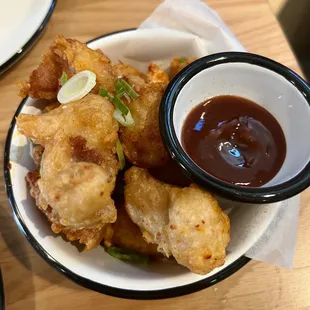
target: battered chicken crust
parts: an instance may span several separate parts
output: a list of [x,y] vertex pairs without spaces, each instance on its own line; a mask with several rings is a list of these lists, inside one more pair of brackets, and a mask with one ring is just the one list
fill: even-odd
[[135,167],[131,167],[125,174],[125,180],[126,184],[125,189],[125,207],[132,221],[140,227],[144,239],[149,243],[154,243],[158,245],[158,250],[167,256],[171,255],[170,247],[167,238],[165,227],[168,225],[169,221],[168,207],[170,203],[170,199],[169,190],[170,186],[160,182],[153,178],[146,170]]
[[157,65],[154,63],[150,63],[149,68],[148,66],[147,81],[149,83],[160,83],[164,85],[167,85],[169,82],[169,78],[168,74]]
[[133,222],[128,215],[123,205],[117,208],[117,218],[116,223],[112,224],[113,228],[113,236],[111,242],[113,245],[130,250],[132,250],[142,254],[153,256],[159,256],[160,254],[157,250],[157,245],[148,243],[143,239],[141,231],[137,225],[133,223]]
[[[113,119],[114,107],[107,99],[97,95],[90,94],[79,100],[63,105],[47,113],[37,115],[21,114],[16,118],[18,131],[29,138],[36,143],[46,147],[44,155],[43,170],[46,162],[48,171],[53,167],[59,172],[72,158],[76,161],[85,161],[100,164],[105,162],[112,174],[116,174],[119,168],[119,164],[116,158],[116,152],[115,147],[118,136],[118,123]],[[89,155],[92,154],[92,159]]]
[[99,244],[103,236],[108,233],[106,224],[116,222],[116,210],[111,195],[114,188],[119,165],[115,153],[115,147],[118,134],[118,124],[113,118],[114,107],[108,100],[97,95],[90,94],[80,100],[64,105],[42,115],[29,115],[21,114],[17,119],[18,130],[44,147],[43,156],[40,165],[40,178],[36,181],[37,192],[35,196],[37,205],[48,217],[52,224],[52,231],[65,233],[69,240],[77,239],[81,242],[86,244],[86,249],[90,249]]
[[171,80],[178,72],[179,72],[184,68],[191,63],[197,59],[194,57],[175,57],[172,61],[170,65],[170,71],[169,76]]
[[221,210],[215,198],[209,193],[201,189],[197,185],[193,184],[189,187],[171,191],[171,201],[169,207],[169,223],[167,228],[167,232],[171,251],[178,263],[185,266],[195,273],[202,274],[207,274],[215,268],[225,263],[226,252],[225,250],[230,240],[230,222],[228,217],[225,212]]
[[98,88],[103,87],[109,91],[113,91],[114,87],[114,83],[116,78],[113,72],[112,66],[109,59],[99,50],[93,50],[87,47],[87,45],[77,40],[64,38],[62,35],[58,35],[50,47],[50,49],[47,53],[43,55],[41,65],[30,74],[29,80],[18,83],[20,91],[20,96],[25,97],[28,95],[33,98],[54,99],[57,97],[57,93],[60,87],[59,80],[63,72],[65,72],[69,78],[80,71],[89,70],[96,73],[97,85],[93,90],[94,93],[98,93]]
[[160,83],[154,83],[148,84],[140,77],[131,75],[126,77],[128,82],[136,91],[140,96],[136,99],[126,104],[130,110],[135,123],[135,125],[131,127],[120,127],[120,139],[126,156],[130,162],[137,166],[145,168],[149,168],[161,166],[168,162],[169,158],[162,141],[159,129],[159,107],[162,96],[164,92],[164,85]]
[[143,79],[144,80],[146,80],[146,75],[127,64],[120,62],[120,63],[113,66],[113,69],[114,75],[120,78],[126,76],[137,76]]
[[140,228],[146,241],[158,244],[158,250],[167,256],[171,255],[176,259],[178,263],[187,267],[193,272],[200,274],[206,274],[215,268],[224,264],[226,254],[225,250],[230,239],[230,224],[228,216],[221,210],[216,200],[212,195],[193,184],[189,187],[184,188],[180,188],[165,184],[151,177],[147,170],[135,167],[132,167],[126,172],[125,177],[126,184],[125,191],[125,207],[130,217]]
[[[104,240],[104,242],[107,246],[111,246],[111,240],[113,233],[112,224],[106,224],[99,228],[90,228],[76,229],[69,227],[64,226],[59,223],[59,217],[57,213],[49,206],[45,209],[40,208],[41,204],[39,202],[37,205],[39,209],[43,212],[51,224],[51,228],[54,233],[59,234],[63,234],[67,240],[72,241],[77,241],[80,243],[85,245],[85,251],[88,251],[98,247],[102,240]],[[40,194],[40,190],[38,186],[38,181],[40,178],[39,169],[35,169],[34,171],[28,173],[26,178],[30,188],[30,194],[36,201],[40,201],[41,197]]]
[[59,86],[59,80],[63,71],[65,71],[57,56],[50,51],[49,51],[42,56],[42,60],[38,68],[33,71],[30,75],[28,81],[23,81],[18,83],[19,91],[19,95],[23,98],[29,95],[32,99],[33,98],[56,99]]

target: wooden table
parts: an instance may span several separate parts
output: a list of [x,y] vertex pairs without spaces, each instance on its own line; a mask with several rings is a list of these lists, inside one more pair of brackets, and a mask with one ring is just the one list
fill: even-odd
[[[309,203],[310,189],[303,194],[297,247],[293,271],[289,271],[259,262],[252,261],[239,271],[227,279],[210,288],[191,295],[168,300],[146,301],[124,300],[102,295],[80,287],[58,273],[39,257],[19,231],[13,220],[3,187],[0,193],[0,263],[4,277],[7,306],[8,310],[21,309],[27,310],[36,309],[56,310],[69,309],[111,309],[198,309],[310,309],[310,260],[309,256],[310,240],[310,207]],[[85,41],[112,31],[138,26],[154,9],[161,0],[59,0],[55,11],[47,30],[31,52],[8,72],[1,76],[0,81],[1,98],[0,105],[0,145],[2,154],[8,126],[20,100],[16,94],[15,82],[25,78],[39,62],[41,55],[51,42],[55,35],[59,33]],[[244,45],[248,51],[264,55],[276,60],[299,72],[298,66],[274,16],[270,10],[267,0],[208,0],[207,3],[216,10]]]

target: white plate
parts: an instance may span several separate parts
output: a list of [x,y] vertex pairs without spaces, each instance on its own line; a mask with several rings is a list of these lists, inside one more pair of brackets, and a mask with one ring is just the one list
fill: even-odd
[[[15,219],[19,227],[29,241],[41,256],[60,272],[79,284],[102,293],[120,297],[144,299],[173,297],[190,293],[212,285],[234,273],[250,260],[243,255],[259,240],[277,213],[279,204],[274,204],[271,208],[266,205],[261,206],[241,204],[229,201],[223,201],[221,205],[229,214],[231,222],[231,241],[227,249],[227,257],[225,265],[204,276],[194,274],[180,265],[168,263],[155,263],[145,269],[139,268],[111,257],[101,247],[86,253],[79,253],[75,247],[52,233],[47,221],[37,209],[33,200],[30,196],[25,180],[26,173],[35,167],[30,154],[30,146],[26,138],[17,132],[15,118],[20,113],[35,113],[34,100],[26,98],[19,107],[14,117],[8,134],[5,151],[5,180],[9,199]],[[121,60],[130,64],[134,63],[121,55],[128,41],[143,37],[150,37],[155,33],[150,30],[127,30],[98,38],[90,42],[89,46],[94,49],[101,48],[105,54],[115,60]],[[166,31],[172,42],[175,35],[175,31]],[[169,49],[169,44],[164,48]],[[11,163],[11,169],[7,166]]]
[[0,0],[0,40],[1,44],[0,55],[0,73],[4,72],[21,58],[26,53],[39,37],[49,20],[56,4],[56,0]]

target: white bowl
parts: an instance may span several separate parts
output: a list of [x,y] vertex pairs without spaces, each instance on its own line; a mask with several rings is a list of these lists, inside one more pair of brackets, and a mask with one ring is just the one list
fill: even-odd
[[[30,197],[25,178],[28,171],[35,167],[30,152],[30,145],[26,138],[17,132],[15,118],[21,113],[37,113],[38,102],[27,97],[22,101],[15,114],[9,130],[5,148],[5,178],[7,193],[15,220],[19,228],[37,252],[56,269],[75,282],[85,287],[110,295],[127,298],[146,299],[164,298],[184,295],[210,286],[227,277],[246,264],[250,260],[243,255],[259,240],[278,213],[280,204],[266,205],[261,206],[223,201],[220,206],[228,212],[231,222],[231,241],[227,249],[227,257],[225,265],[204,276],[197,275],[177,264],[157,262],[143,269],[108,256],[103,247],[81,254],[76,247],[65,241],[58,235],[53,234],[46,219],[36,207],[34,200]],[[152,36],[152,31],[146,30],[140,31],[126,30],[106,35],[89,42],[89,46],[95,49],[100,48],[114,60],[119,60],[136,65],[140,64],[123,58],[122,53],[127,41],[142,36]],[[175,36],[175,31],[165,33],[172,38]]]
[[[310,87],[302,78],[286,67],[267,58],[254,54],[239,52],[224,52],[203,57],[190,64],[178,74],[168,86],[162,100],[160,111],[160,123],[161,133],[168,151],[189,177],[196,183],[230,199],[253,203],[271,203],[287,199],[298,194],[310,185],[310,141],[306,135],[310,130]],[[244,97],[259,104],[272,114],[281,126],[286,140],[286,156],[283,164],[278,173],[267,183],[260,187],[254,188],[230,184],[211,175],[198,166],[190,157],[183,148],[181,144],[181,132],[184,121],[191,110],[205,100],[220,95],[231,95]]]

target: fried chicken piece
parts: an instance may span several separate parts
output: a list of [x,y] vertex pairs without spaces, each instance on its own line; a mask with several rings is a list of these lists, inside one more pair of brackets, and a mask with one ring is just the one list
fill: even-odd
[[158,256],[161,254],[157,250],[157,245],[148,243],[143,239],[141,231],[137,225],[132,222],[126,211],[123,206],[117,209],[117,219],[113,226],[113,235],[111,243],[116,246],[141,253],[147,255],[154,256]]
[[58,102],[51,102],[53,103],[48,103],[43,110],[42,113],[46,113],[51,111],[59,107],[60,106],[62,105]]
[[230,225],[228,216],[220,209],[217,202],[213,196],[192,183],[191,187],[180,188],[165,184],[153,178],[146,170],[135,167],[131,167],[125,174],[126,187],[125,188],[125,207],[130,217],[140,228],[146,241],[158,244],[158,250],[168,257],[171,255],[176,259],[178,263],[185,266],[195,273],[202,274],[206,274],[215,268],[224,264],[226,255],[225,250],[230,239]]
[[90,70],[96,74],[96,80],[97,86],[94,90],[95,93],[98,93],[98,87],[102,87],[112,92],[114,89],[114,83],[116,79],[113,73],[112,65],[109,58],[103,54],[101,50],[93,50],[88,48],[86,44],[76,40],[68,38],[69,39],[64,38],[62,35],[58,35],[55,40],[50,47],[51,51],[60,58],[64,66],[65,67],[69,67],[71,74],[75,74],[84,70]]
[[157,65],[154,63],[150,63],[149,67],[148,68],[147,79],[147,83],[160,83],[164,85],[168,84],[169,82],[169,78],[168,74]]
[[[115,146],[118,135],[118,123],[113,119],[114,107],[107,99],[97,95],[89,94],[80,100],[63,105],[47,113],[36,115],[20,114],[17,118],[17,125],[18,131],[29,138],[36,143],[44,147],[49,144],[44,156],[44,161],[49,167],[60,165],[57,171],[66,165],[72,158],[76,161],[83,161],[92,162],[98,164],[105,163],[114,175],[118,172],[119,165],[115,155]],[[48,157],[48,153],[52,154]]]
[[131,76],[137,76],[143,79],[144,80],[146,80],[146,75],[141,72],[137,70],[131,66],[127,64],[121,63],[114,65],[113,68],[114,75],[117,77]]
[[171,256],[171,251],[170,251],[165,228],[169,221],[168,214],[168,206],[170,202],[168,187],[153,178],[146,170],[135,167],[131,167],[125,174],[125,180],[126,184],[125,189],[125,207],[132,221],[140,227],[144,239],[149,243],[153,243],[158,244],[158,251],[163,253],[167,256]]
[[58,57],[54,55],[51,51],[49,51],[42,56],[42,60],[38,68],[33,71],[30,75],[28,81],[23,81],[18,84],[19,90],[19,95],[23,98],[28,95],[33,98],[56,99],[59,86],[59,80],[63,71],[65,71],[62,64],[59,63]]
[[187,57],[189,58],[181,57],[175,57],[172,61],[170,65],[170,71],[169,76],[171,80],[178,72],[179,72],[184,68],[191,63],[197,59],[194,57]]
[[[111,224],[106,224],[99,228],[90,228],[76,229],[64,226],[59,223],[59,218],[57,213],[49,206],[45,209],[40,209],[45,215],[51,224],[51,228],[53,232],[58,234],[61,233],[70,241],[78,241],[82,244],[85,244],[85,251],[88,251],[92,249],[97,247],[101,242],[104,239],[106,245],[111,246],[111,239],[113,234],[113,230]],[[35,170],[27,174],[27,180],[30,187],[30,193],[33,198],[37,201],[41,200],[40,190],[38,185],[38,181],[40,178],[39,169]],[[41,204],[38,204],[39,209]]]
[[25,97],[28,95],[33,98],[54,99],[57,97],[57,93],[60,87],[59,84],[59,80],[63,72],[65,72],[69,78],[75,74],[84,70],[89,70],[95,73],[97,78],[97,85],[93,90],[94,93],[98,93],[98,87],[103,87],[110,91],[113,91],[115,79],[110,61],[101,51],[88,48],[87,45],[76,40],[72,39],[66,39],[61,35],[57,35],[49,50],[42,58],[42,61],[38,68],[31,73],[28,81],[20,82],[18,85],[20,89],[20,96]]
[[133,87],[140,96],[136,99],[127,104],[130,110],[135,123],[135,125],[131,127],[120,127],[120,139],[126,156],[131,163],[140,167],[147,168],[162,166],[169,160],[169,157],[162,141],[159,129],[159,106],[164,91],[164,87],[161,83],[148,84],[138,76],[128,76],[127,80]]
[[171,191],[171,201],[169,207],[169,218],[168,237],[171,252],[178,263],[185,266],[195,273],[201,274],[205,274],[211,271],[215,268],[224,264],[226,255],[225,249],[230,240],[230,222],[228,217],[225,212],[221,210],[215,198],[209,193],[201,189],[196,185],[193,184],[189,187]]
[[[100,240],[99,236],[104,234],[106,224],[116,222],[116,209],[111,194],[115,186],[116,175],[119,168],[119,164],[116,158],[115,146],[118,135],[118,124],[113,118],[114,107],[108,100],[97,95],[89,94],[81,100],[67,104],[41,115],[20,115],[17,119],[17,125],[20,132],[43,146],[44,150],[40,170],[40,178],[37,182],[40,194],[36,196],[36,203],[45,214],[50,207],[54,217],[49,216],[54,231],[60,231],[67,234],[68,239],[77,238],[81,241],[87,239],[80,230],[87,229],[87,235],[93,239]],[[87,249],[93,244],[100,244],[94,241],[87,243]]]
[[[109,170],[102,165],[100,166],[92,163],[80,162],[70,164],[64,169],[59,172],[56,176],[51,177],[50,175],[46,176],[46,172],[43,173],[40,180],[38,180],[38,184],[42,198],[46,203],[46,208],[41,204],[42,209],[46,209],[49,204],[59,216],[59,223],[64,226],[78,229],[83,228],[97,228],[106,223],[112,223],[116,221],[116,210],[114,202],[111,198],[111,194],[115,186],[115,178],[110,174]],[[44,170],[44,165],[41,166]]]

